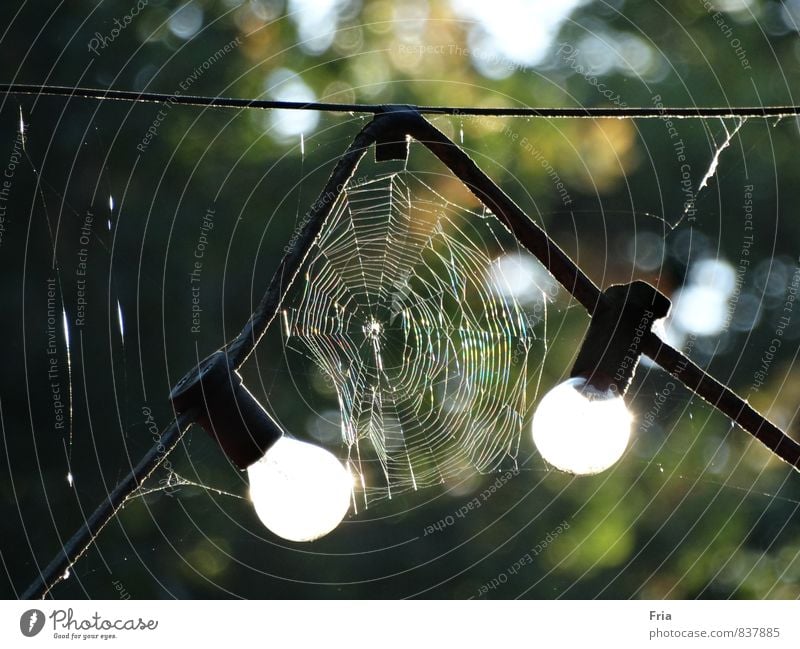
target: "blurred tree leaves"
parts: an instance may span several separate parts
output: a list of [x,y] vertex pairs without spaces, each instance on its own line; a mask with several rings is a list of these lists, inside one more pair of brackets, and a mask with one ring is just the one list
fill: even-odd
[[[9,529],[0,545],[8,576],[3,593],[12,598],[152,440],[143,424],[142,404],[151,404],[161,427],[170,419],[166,391],[190,364],[236,333],[277,265],[283,247],[364,116],[324,115],[307,131],[280,133],[270,113],[6,96],[1,109],[0,162],[11,149],[21,113],[27,125],[28,167],[17,169],[0,257],[6,281],[8,361],[2,381],[4,449],[10,468],[0,493]],[[472,515],[433,537],[422,536],[427,524],[448,517],[492,480],[465,477],[463,487],[408,494],[356,515],[327,539],[306,547],[280,547],[259,525],[247,502],[191,487],[132,501],[55,594],[59,597],[111,597],[114,577],[135,597],[383,597],[472,595],[564,520],[572,526],[494,596],[552,597],[566,591],[570,597],[797,597],[800,592],[797,477],[712,410],[678,390],[651,430],[641,431],[623,462],[604,476],[579,481],[549,472],[523,434],[519,474]],[[766,0],[717,2],[730,36],[701,3],[584,3],[563,19],[546,56],[534,66],[502,58],[476,38],[478,26],[454,3],[331,2],[312,10],[303,2],[152,0],[96,55],[87,48],[92,38],[106,38],[135,4],[87,1],[62,5],[45,19],[33,5],[2,7],[4,80],[189,94],[284,98],[301,86],[321,101],[473,106],[608,106],[599,82],[628,105],[705,106],[797,104],[800,50],[790,4]],[[742,186],[755,184],[758,224],[751,260],[782,259],[793,272],[799,246],[796,120],[751,121],[722,158],[716,176],[697,200],[698,218],[670,233],[684,206],[674,140],[661,120],[540,120],[456,117],[433,120],[472,155],[602,285],[642,276],[670,291],[682,285],[694,259],[712,256],[737,266],[742,240]],[[82,215],[105,204],[110,193],[118,206],[105,233],[99,225],[91,248],[91,323],[73,337],[75,432],[70,461],[77,487],[66,488],[65,441],[52,430],[45,373],[43,280],[52,273],[50,231],[59,222],[57,250],[67,310],[73,313],[75,252]],[[796,435],[798,313],[764,387],[753,392],[753,376],[783,306],[779,299],[751,330],[723,332],[724,350],[699,351],[715,373]],[[297,396],[306,392],[315,409],[337,407],[333,399],[272,332],[247,380],[289,429],[303,436],[312,418]],[[562,380],[580,343],[587,316],[561,296],[549,305],[548,347],[542,391]],[[193,431],[172,459],[177,471],[198,482],[244,495],[247,487],[200,431]],[[215,204],[218,218],[203,268],[204,334],[187,336],[191,301],[185,285],[203,212]],[[718,122],[677,121],[695,188],[708,167],[721,129]],[[665,240],[665,255],[655,269],[641,270],[626,250],[640,232],[653,232]],[[631,400],[639,416],[649,410],[666,377],[642,367]],[[453,179],[440,174],[434,189],[469,208],[471,199]],[[117,298],[125,311],[128,337],[121,345],[113,326]],[[136,151],[160,109],[167,114],[145,152]],[[566,204],[541,160],[557,172],[571,200]],[[695,243],[688,256],[677,251],[681,232],[691,232]],[[211,63],[210,57],[233,41],[237,46]],[[419,170],[442,170],[418,155]],[[744,69],[735,47],[745,50],[751,70]],[[746,286],[759,291],[753,271]]]

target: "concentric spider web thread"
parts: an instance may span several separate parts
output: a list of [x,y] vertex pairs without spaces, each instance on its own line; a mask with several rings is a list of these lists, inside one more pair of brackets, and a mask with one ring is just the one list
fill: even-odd
[[341,415],[341,437],[347,447],[350,466],[360,475],[365,499],[442,483],[468,469],[484,473],[500,468],[506,460],[515,465],[526,404],[526,360],[534,337],[516,300],[498,287],[491,260],[504,250],[500,239],[509,235],[493,215],[472,213],[447,201],[409,171],[384,175],[361,186],[347,188],[337,200],[326,227],[313,247],[298,301],[283,311],[286,345],[309,356],[335,388]]

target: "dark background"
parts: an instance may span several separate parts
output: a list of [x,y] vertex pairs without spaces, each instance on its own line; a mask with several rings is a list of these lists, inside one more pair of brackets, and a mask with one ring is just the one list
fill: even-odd
[[[170,421],[169,388],[195,362],[238,332],[269,280],[295,227],[366,115],[306,114],[307,124],[276,126],[273,112],[7,95],[0,102],[0,167],[11,175],[0,249],[3,361],[0,389],[3,597],[15,598],[152,442],[146,412],[163,429]],[[520,439],[519,472],[481,508],[434,535],[423,532],[490,486],[497,476],[473,476],[390,499],[351,516],[332,534],[310,545],[283,543],[262,527],[246,499],[246,483],[200,429],[190,431],[169,461],[184,484],[131,499],[51,596],[58,598],[116,598],[120,587],[133,598],[389,598],[410,597],[797,598],[800,593],[800,485],[796,474],[682,387],[670,392],[649,427],[641,425],[669,381],[662,371],[641,367],[630,395],[638,431],[621,463],[594,478],[573,478],[548,469],[533,447],[527,423]],[[671,3],[592,2],[551,17],[544,1],[512,15],[497,8],[486,17],[470,3],[338,2],[328,10],[305,2],[152,0],[145,5],[123,2],[4,3],[0,9],[4,82],[341,102],[511,106],[656,106],[728,106],[797,104],[800,52],[798,3],[767,0]],[[799,312],[783,311],[800,250],[797,119],[750,119],[721,154],[716,173],[697,197],[693,218],[684,218],[683,171],[695,192],[735,120],[675,120],[673,136],[664,120],[561,120],[436,118],[435,123],[463,146],[602,286],[634,278],[649,279],[674,298],[683,286],[683,329],[672,329],[676,342],[692,341],[690,355],[797,438]],[[312,366],[271,331],[246,369],[246,381],[289,431],[310,440],[323,412],[337,406]],[[543,392],[564,379],[589,319],[562,291],[549,306],[541,390],[531,381],[528,416]],[[188,276],[203,216],[211,205],[217,210],[202,271],[202,328],[192,334]],[[57,429],[48,368],[55,356],[72,429]],[[76,327],[79,251],[88,248],[85,323]],[[56,354],[48,356],[47,279],[56,279]],[[564,181],[572,202],[566,206],[537,157],[518,142],[531,142]],[[435,188],[454,202],[475,209],[474,199],[442,173]],[[781,346],[761,380],[756,378],[783,315],[788,317]],[[723,280],[739,267],[746,246],[748,262],[735,299]],[[743,204],[747,185],[753,185],[753,229],[748,231]],[[80,229],[89,210],[94,215],[91,242],[82,246]],[[414,155],[415,172],[442,171],[425,155]],[[536,345],[528,362],[537,377],[544,345]],[[549,537],[545,549],[518,570],[514,565]],[[718,264],[711,279],[695,269],[704,261]],[[61,322],[62,307],[70,321],[68,354]],[[164,487],[170,473],[161,469],[149,486]],[[685,143],[685,164],[676,158],[675,140]],[[722,307],[731,317],[723,327],[713,322]],[[155,121],[155,135],[137,151]]]

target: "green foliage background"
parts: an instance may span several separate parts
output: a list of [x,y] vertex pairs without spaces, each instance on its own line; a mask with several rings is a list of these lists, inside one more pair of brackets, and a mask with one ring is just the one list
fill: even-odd
[[[25,122],[25,159],[14,168],[0,248],[4,366],[0,381],[3,447],[0,475],[2,596],[14,599],[152,442],[145,407],[162,429],[172,417],[166,394],[187,368],[235,334],[257,302],[298,222],[366,115],[324,114],[303,139],[278,137],[267,112],[6,95],[0,104],[0,166],[13,158],[20,117]],[[245,496],[246,484],[200,429],[191,431],[170,461],[180,476],[215,489],[186,485],[131,500],[52,595],[58,598],[116,598],[120,587],[133,598],[389,598],[410,597],[797,598],[800,594],[800,481],[790,470],[684,389],[676,389],[615,469],[595,477],[576,479],[548,470],[525,432],[518,459],[523,470],[466,517],[454,514],[494,483],[498,476],[467,476],[458,484],[403,495],[352,516],[330,536],[307,546],[279,542],[260,525],[247,501],[215,490]],[[655,106],[703,106],[794,105],[800,76],[797,3],[768,0],[672,3],[600,2],[580,4],[559,27],[546,57],[534,67],[496,60],[495,78],[479,73],[480,55],[467,54],[475,24],[448,3],[343,2],[337,7],[335,39],[319,52],[300,41],[302,18],[278,1],[195,0],[203,22],[189,39],[178,37],[168,21],[182,2],[152,0],[96,53],[89,50],[137,5],[123,1],[59,3],[46,11],[32,3],[4,3],[0,9],[3,61],[1,81],[244,97],[272,97],[276,70],[294,71],[320,101],[498,106]],[[744,239],[743,187],[754,185],[753,265],[771,259],[795,273],[800,247],[797,119],[750,120],[722,154],[716,175],[698,198],[696,217],[665,234],[664,222],[677,223],[683,209],[682,166],[664,120],[558,120],[456,117],[433,120],[467,149],[480,165],[602,285],[642,277],[671,293],[683,284],[694,258],[722,258],[737,267]],[[700,340],[693,351],[701,362],[797,438],[799,312],[794,314],[761,388],[752,387],[784,306],[781,299],[763,303],[757,326]],[[271,332],[247,370],[247,383],[297,436],[308,436],[316,412],[336,406],[313,369]],[[65,309],[75,317],[81,226],[89,209],[95,217],[88,257],[86,324],[71,328],[73,436],[55,428],[47,352],[47,285],[55,249]],[[549,306],[548,345],[542,384],[544,391],[565,377],[588,319],[562,295]],[[725,134],[720,121],[676,120],[695,189]],[[188,277],[204,214],[211,205],[217,210],[202,271],[202,330],[192,334]],[[668,381],[663,372],[640,370],[631,397],[641,422]],[[645,231],[667,240],[664,262],[643,271],[629,253],[631,242]],[[441,175],[435,189],[468,208],[476,203],[458,184]],[[558,172],[572,200],[567,206],[540,163],[543,157]],[[763,278],[752,272],[744,280],[756,293],[777,280],[768,263]],[[568,51],[592,52],[595,72],[568,58]],[[67,353],[62,342],[57,353],[62,384],[66,384]],[[421,154],[412,158],[420,171],[438,168]],[[748,70],[737,56],[732,37],[747,54]],[[424,534],[428,526],[451,520],[440,532]],[[124,316],[124,338],[117,325],[117,301]],[[202,67],[233,40],[231,51]]]

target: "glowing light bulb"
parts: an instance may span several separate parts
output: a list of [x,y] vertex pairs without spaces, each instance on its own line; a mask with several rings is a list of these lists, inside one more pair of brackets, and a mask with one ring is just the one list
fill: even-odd
[[589,385],[586,379],[577,377],[568,380],[555,387],[543,397],[533,417],[532,426],[533,441],[545,460],[560,470],[577,475],[589,475],[601,472],[613,465],[622,455],[626,448],[630,437],[632,418],[623,401],[615,392],[600,390]]
[[251,500],[262,523],[275,534],[290,541],[311,541],[321,537],[333,530],[341,521],[349,509],[353,481],[350,473],[333,454],[318,446],[282,436],[261,459],[248,467]]

